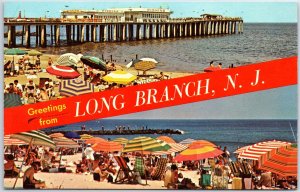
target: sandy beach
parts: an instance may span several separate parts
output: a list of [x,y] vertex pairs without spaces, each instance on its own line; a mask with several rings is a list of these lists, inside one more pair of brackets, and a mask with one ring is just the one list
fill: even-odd
[[[157,181],[159,180],[147,180],[147,186],[145,180],[142,180],[142,184],[132,184],[108,183],[107,181],[99,182],[93,180],[93,175],[89,173],[82,173],[76,174],[75,172],[76,166],[72,162],[80,160],[82,155],[83,154],[79,153],[74,155],[63,156],[62,159],[67,162],[68,166],[67,167],[68,170],[72,170],[73,173],[51,173],[39,172],[35,174],[35,178],[39,180],[45,181],[46,185],[46,189],[168,189],[164,185],[164,180]],[[197,175],[197,171],[181,171],[184,177],[192,178],[192,181],[197,184],[198,182],[199,175]],[[4,178],[4,189],[12,189],[14,183],[17,178]],[[16,185],[15,189],[23,189],[23,178],[19,178]],[[24,173],[29,166],[23,166],[21,176]],[[21,166],[21,161],[17,161],[19,162],[15,162],[17,166]]]
[[[48,60],[50,56],[53,60],[53,64],[56,64],[56,60],[58,59],[60,55],[56,55],[44,54],[40,56],[41,64],[41,68],[43,71],[37,73],[37,78],[33,79],[33,83],[38,84],[39,82],[39,78],[49,78],[53,80],[54,81],[61,81],[55,77],[57,76],[55,76],[50,74],[45,71],[45,70],[48,66]],[[24,84],[28,83],[27,74],[23,75],[18,75],[7,77],[4,78],[5,85],[6,84],[11,83],[15,80],[18,80],[20,84]],[[171,71],[163,71],[165,75],[171,76],[169,77],[171,78],[175,78],[182,77],[190,75],[192,75],[192,73],[181,72]],[[139,72],[132,67],[130,68],[126,68],[125,63],[116,63],[116,66],[117,70],[123,70],[128,72],[134,75],[138,75]],[[160,70],[155,69],[147,71],[147,75],[158,75],[162,71]],[[5,55],[5,57],[4,57],[6,61],[14,59],[13,58],[13,56],[9,56]],[[36,57],[34,57],[30,56],[30,62],[36,61]],[[83,67],[79,67],[78,70],[82,75],[83,73]],[[18,59],[22,57],[23,56],[14,56],[15,63]],[[83,75],[79,77],[83,79]],[[97,72],[104,73],[100,71],[99,71]]]

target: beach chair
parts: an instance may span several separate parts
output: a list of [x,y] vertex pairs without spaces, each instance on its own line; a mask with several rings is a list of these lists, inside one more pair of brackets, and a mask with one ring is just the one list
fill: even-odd
[[230,168],[232,173],[235,177],[238,177],[240,174],[240,172],[237,164],[235,163],[237,162],[230,162],[229,165]]
[[153,180],[161,180],[165,172],[168,160],[167,158],[160,158],[157,163],[156,166],[157,167],[152,177]]
[[144,163],[144,160],[140,157],[136,157],[134,167],[134,171],[139,173],[139,175],[143,178],[145,178],[146,174]]
[[[133,182],[134,178],[133,176],[134,176],[133,172],[128,166],[126,162],[122,157],[118,156],[114,156],[115,159],[117,163],[120,168],[118,172],[116,177],[115,182],[116,183],[120,182],[123,183],[126,181],[129,182]],[[123,177],[121,178],[119,178],[121,172],[123,173]]]

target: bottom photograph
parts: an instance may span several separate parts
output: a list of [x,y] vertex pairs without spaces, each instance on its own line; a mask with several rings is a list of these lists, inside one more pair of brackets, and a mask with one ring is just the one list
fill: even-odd
[[267,189],[297,189],[297,146],[296,142],[297,128],[297,120],[231,120],[143,119],[102,119],[36,131],[25,132],[4,136],[4,145],[5,149],[4,158],[4,189],[11,189],[158,189],[230,189],[234,190]]

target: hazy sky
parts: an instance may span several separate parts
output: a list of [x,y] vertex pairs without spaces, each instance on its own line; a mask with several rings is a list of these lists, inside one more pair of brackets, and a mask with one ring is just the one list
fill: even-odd
[[139,6],[151,8],[157,8],[161,7],[166,8],[170,8],[173,12],[172,17],[196,17],[204,13],[209,13],[220,14],[228,16],[242,16],[245,22],[297,22],[297,4],[294,2],[239,2],[226,2],[216,1],[212,2],[196,1],[189,2],[179,1],[174,2],[168,1],[133,1],[129,2],[115,1],[71,1],[67,2],[63,1],[37,2],[25,1],[6,1],[4,5],[4,17],[17,17],[19,11],[22,11],[22,17],[25,12],[26,17],[49,17],[60,17],[60,10],[69,9],[105,9],[110,8],[133,7],[139,7]]
[[297,85],[293,86],[289,86],[285,87],[250,93],[217,99],[182,105],[160,109],[126,115],[115,117],[113,118],[120,119],[124,118],[127,119],[297,119]]

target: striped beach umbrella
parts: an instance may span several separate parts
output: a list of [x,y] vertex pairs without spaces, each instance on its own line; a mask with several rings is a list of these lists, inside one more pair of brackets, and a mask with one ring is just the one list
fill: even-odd
[[58,65],[65,66],[76,66],[78,62],[80,62],[81,55],[77,55],[73,53],[67,53],[62,55],[56,60],[58,61],[56,61]]
[[93,136],[88,134],[82,134],[81,136],[80,134],[80,139],[83,140],[85,140],[93,138]]
[[19,145],[27,145],[29,144],[21,140],[17,139],[10,138],[12,137],[9,135],[4,135],[4,146]]
[[272,141],[260,142],[256,144],[245,147],[244,148],[243,150],[238,150],[240,151],[238,157],[238,158],[254,160],[259,160],[261,157],[274,149],[280,148],[280,147],[289,145],[292,143],[282,141],[278,141],[274,140]]
[[166,136],[160,136],[155,139],[157,139],[163,141],[164,141],[169,144],[172,143],[176,143],[176,142],[173,138]]
[[125,145],[129,140],[125,138],[117,138],[112,141],[115,142]]
[[93,145],[92,144],[92,149],[96,152],[109,152],[122,151],[123,148],[121,144],[116,142],[110,141],[105,141],[97,143]]
[[93,145],[94,144],[103,142],[107,142],[107,140],[99,137],[95,137],[85,140],[86,145],[87,144],[89,144]]
[[170,149],[172,147],[165,142],[151,138],[152,137],[147,137],[141,136],[143,137],[137,137],[133,139],[128,141],[123,150],[123,152],[143,151],[153,151],[151,152],[158,151],[165,151]]
[[159,151],[153,152],[150,154],[159,155],[165,155],[169,154],[176,153],[180,152],[188,148],[186,145],[184,145],[177,143],[168,143],[168,144],[171,148],[169,150],[165,151]]
[[55,137],[57,138],[53,138],[54,144],[55,142],[56,147],[71,148],[76,148],[80,147],[76,142],[72,140],[65,137]]
[[63,135],[67,138],[72,139],[80,139],[80,135],[78,133],[74,132],[67,132]]
[[21,97],[18,94],[14,93],[5,93],[4,96],[4,108],[13,107],[22,105]]
[[85,94],[94,92],[94,85],[86,81],[80,80],[82,79],[77,78],[77,79],[66,80],[62,80],[59,85],[59,91],[61,96],[73,96]]
[[197,148],[206,146],[217,147],[216,145],[209,141],[205,140],[197,140],[195,141],[189,145],[189,148]]
[[11,135],[11,138],[18,139],[23,141],[29,144],[34,145],[46,146],[48,147],[55,148],[55,144],[48,135],[47,135],[40,131],[31,131],[27,132],[22,132],[14,134]]
[[196,140],[190,138],[186,139],[178,143],[189,146],[190,144],[196,141]]
[[54,134],[50,134],[49,137],[53,139],[54,138],[60,137],[64,137],[64,134],[60,133],[52,133]]
[[156,64],[154,62],[148,61],[142,61],[142,60],[134,64],[134,67],[136,70],[147,71],[156,67]]
[[76,78],[80,76],[80,73],[74,70],[73,68],[66,66],[53,65],[51,66],[46,68],[46,71],[50,74],[64,78],[68,79],[72,79]]
[[125,71],[117,70],[118,71],[114,71],[103,77],[103,80],[110,83],[124,84],[128,84],[135,80],[137,77],[134,75]]
[[105,71],[107,70],[106,65],[106,63],[101,59],[97,57],[91,56],[83,56],[80,58],[82,62],[86,65],[90,66],[91,68],[98,69]]
[[267,170],[282,176],[297,176],[297,170],[298,170],[297,166],[298,160],[297,155],[298,151],[296,146],[288,145],[290,146],[283,146],[279,148],[273,149],[268,153],[263,156],[265,157],[260,158],[259,163],[259,169]]
[[179,161],[187,161],[196,160],[200,160],[208,158],[213,158],[218,156],[224,153],[220,150],[214,147],[209,146],[205,146],[205,147],[196,148],[190,149],[192,148],[188,148],[180,153],[180,154],[175,157],[174,160]]

